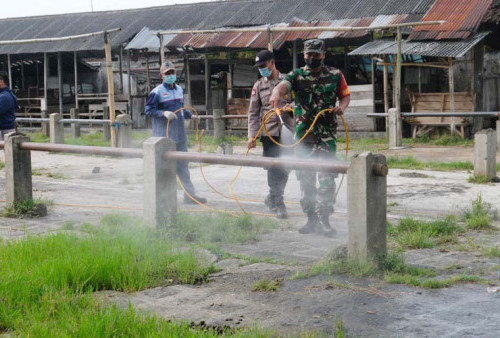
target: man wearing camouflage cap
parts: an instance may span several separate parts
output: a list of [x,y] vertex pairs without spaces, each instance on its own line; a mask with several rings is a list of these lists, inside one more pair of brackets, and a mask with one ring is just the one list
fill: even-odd
[[[153,89],[149,95],[146,104],[145,111],[145,115],[152,118],[153,134],[154,137],[166,137],[167,121],[170,121],[168,137],[176,142],[176,150],[187,152],[187,139],[185,129],[185,119],[195,119],[199,117],[186,110],[176,111],[184,106],[184,97],[183,90],[177,83],[175,64],[167,59],[161,66],[159,75],[162,79],[162,83]],[[190,178],[188,163],[181,161],[177,161],[177,174],[188,194],[200,203],[207,203],[206,199],[195,195],[195,190]],[[184,195],[184,203],[192,204],[194,202],[188,195]]]
[[[327,160],[334,160],[336,152],[336,140],[337,120],[336,115],[342,115],[350,103],[350,92],[342,72],[335,68],[323,65],[325,54],[325,45],[323,40],[313,39],[304,42],[304,57],[306,66],[292,71],[285,78],[273,91],[270,101],[274,108],[278,108],[281,98],[293,91],[295,95],[295,139],[300,139],[308,130],[317,114],[324,109],[330,109],[329,113],[323,114],[317,121],[312,131],[299,146],[296,151],[297,157]],[[319,187],[316,189],[316,172],[308,171],[300,171],[296,173],[300,183],[302,196],[301,205],[308,218],[307,224],[298,230],[303,234],[318,232],[330,237],[335,234],[335,230],[330,227],[329,216],[334,212],[335,192],[335,179],[337,174],[318,172]]]

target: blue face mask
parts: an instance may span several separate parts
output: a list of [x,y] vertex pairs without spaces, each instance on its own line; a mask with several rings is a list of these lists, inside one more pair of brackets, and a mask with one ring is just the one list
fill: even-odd
[[272,73],[270,69],[266,67],[267,68],[259,68],[259,72],[261,76],[266,77],[266,78],[271,76]]
[[164,80],[163,78],[163,82],[169,85],[173,84],[175,83],[177,79],[175,74],[171,74],[169,75],[165,75]]

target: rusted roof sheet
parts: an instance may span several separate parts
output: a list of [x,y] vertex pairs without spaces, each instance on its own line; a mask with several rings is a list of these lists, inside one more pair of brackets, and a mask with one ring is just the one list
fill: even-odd
[[[488,32],[482,32],[478,33],[473,33],[473,35],[466,39],[461,40],[421,41],[402,41],[402,53],[406,55],[417,55],[437,57],[462,57],[471,49],[488,35]],[[349,53],[349,55],[393,55],[397,53],[397,43],[392,39],[380,39],[369,42]]]
[[442,20],[446,22],[441,25],[424,26],[416,27],[413,32],[409,37],[409,40],[425,40],[430,39],[434,40],[451,39],[463,39],[469,37],[472,32],[476,31],[483,18],[490,7],[493,0],[437,0],[422,19],[422,21],[433,21]]

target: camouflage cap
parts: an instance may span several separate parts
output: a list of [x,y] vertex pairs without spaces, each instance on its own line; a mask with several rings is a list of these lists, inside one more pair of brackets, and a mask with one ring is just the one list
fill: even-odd
[[161,65],[160,72],[162,74],[170,70],[176,70],[174,63],[169,60],[167,60]]
[[325,48],[325,44],[323,40],[317,39],[312,39],[304,42],[304,54],[309,53],[320,53],[324,52]]

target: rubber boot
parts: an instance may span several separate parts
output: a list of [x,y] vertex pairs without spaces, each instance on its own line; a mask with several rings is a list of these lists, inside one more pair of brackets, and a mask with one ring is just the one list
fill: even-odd
[[[196,195],[194,194],[190,195],[197,201],[202,204],[206,204],[207,203],[207,199]],[[188,195],[184,194],[184,204],[197,204],[196,202],[191,199]]]
[[268,207],[271,212],[276,212],[277,209],[275,201],[271,196],[269,193],[264,201],[265,205]]
[[276,201],[276,210],[277,218],[282,219],[288,218],[287,217],[287,209],[283,200],[283,196]]
[[327,237],[334,237],[336,233],[336,232],[331,226],[329,222],[329,214],[321,214],[319,218],[319,224],[318,222],[317,232]]
[[315,232],[316,229],[318,225],[319,220],[317,214],[315,213],[310,213],[312,214],[308,214],[308,220],[306,224],[302,227],[299,229],[299,233],[304,234],[309,234]]

